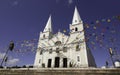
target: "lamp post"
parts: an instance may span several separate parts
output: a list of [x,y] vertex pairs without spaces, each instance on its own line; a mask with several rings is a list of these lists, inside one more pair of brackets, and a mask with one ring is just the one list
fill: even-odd
[[11,52],[14,48],[14,42],[12,40],[9,45],[9,47],[6,52],[2,60],[1,65],[1,67],[6,58],[7,54],[10,49]]
[[109,52],[112,63],[114,68],[115,68],[115,66],[112,56],[113,56],[113,52],[112,48],[109,48]]

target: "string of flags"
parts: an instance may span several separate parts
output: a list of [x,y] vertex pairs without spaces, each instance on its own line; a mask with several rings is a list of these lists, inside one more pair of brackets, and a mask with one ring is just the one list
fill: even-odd
[[[119,29],[116,29],[117,27],[120,23],[120,15],[118,16],[112,16],[111,18],[97,19],[96,21],[92,21],[88,23],[84,23],[84,30],[80,32],[86,31],[85,32],[85,36],[86,38],[85,40],[91,48],[93,51],[93,49],[96,50],[96,45],[99,45],[100,48],[107,48],[109,47],[108,44],[105,43],[109,43],[111,47],[112,46],[116,43],[114,42],[118,39],[114,36],[117,36],[114,34],[118,32],[116,31]],[[34,53],[37,49],[38,39],[31,39],[33,40],[28,40],[18,41],[14,44],[16,45],[14,51],[14,52],[19,53],[23,53],[32,52]],[[68,29],[64,29],[63,32],[64,33],[65,33],[72,31]],[[115,48],[118,46],[114,47]]]
[[[96,28],[101,26],[101,23],[105,23],[103,22],[109,23],[115,20],[116,20],[120,21],[120,15],[118,16],[112,16],[111,18],[107,18],[99,19],[98,21],[98,19],[95,21],[91,21],[90,23],[86,23],[84,24],[85,28],[90,28],[90,25],[94,25],[93,28],[94,29],[98,29]],[[61,32],[67,33],[65,32],[71,31],[69,29],[65,29]],[[109,27],[106,27],[106,29],[109,29]],[[73,30],[73,29],[72,28],[72,30]],[[103,30],[104,32],[104,29]]]
[[19,41],[15,43],[16,45],[14,50],[13,51],[17,53],[22,53],[31,52],[35,52],[37,48],[38,39],[37,41],[37,39],[33,39],[31,40],[27,40]]
[[[107,48],[108,48],[108,45],[104,45],[107,43],[113,44],[109,46],[111,46],[115,48],[118,46],[115,47],[113,46],[116,42],[117,39],[118,41],[118,37],[115,36],[118,34],[119,29],[116,28],[119,28],[120,20],[120,15],[116,16],[113,16],[109,18],[97,19],[96,21],[92,21],[87,23],[84,23],[84,30],[82,31],[85,31],[85,35],[87,42],[91,47],[95,47],[92,49],[96,49],[96,46],[94,45],[99,44],[99,47],[102,48],[103,48],[103,46]],[[72,30],[68,30],[69,29],[65,30],[64,28],[63,32],[66,33],[68,31],[68,32]]]

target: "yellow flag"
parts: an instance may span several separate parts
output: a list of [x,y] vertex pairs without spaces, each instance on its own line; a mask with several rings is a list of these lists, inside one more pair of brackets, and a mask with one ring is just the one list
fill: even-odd
[[64,34],[66,31],[67,30],[63,30]]

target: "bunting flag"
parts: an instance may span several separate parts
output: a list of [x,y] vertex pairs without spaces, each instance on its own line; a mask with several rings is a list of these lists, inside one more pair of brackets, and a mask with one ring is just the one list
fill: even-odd
[[108,23],[112,21],[110,20],[109,18],[107,21]]
[[36,51],[37,47],[38,40],[37,39],[34,39],[30,40],[26,40],[20,41],[15,43],[15,49],[13,51],[17,53],[26,53],[33,52],[34,53]]
[[106,20],[107,19],[102,19],[102,22],[105,22]]
[[64,33],[66,33],[66,30],[63,30]]
[[[115,23],[116,21],[119,22],[120,20],[120,16],[113,16],[113,17],[98,19],[97,19],[94,21],[90,21],[90,23],[84,23],[84,30],[83,30],[79,32],[82,33],[84,31],[85,33],[85,37],[86,37],[85,41],[87,42],[89,46],[92,46],[90,47],[93,51],[93,49],[97,49],[97,46],[101,48],[109,49],[107,48],[109,48],[110,54],[113,54],[112,49],[113,48],[111,48],[113,45],[114,47],[115,41],[119,38],[117,38],[112,35],[116,35],[117,31],[118,32],[115,26],[118,26],[118,23]],[[25,53],[23,54],[28,53],[30,52],[35,53],[36,49],[37,50],[38,41],[37,39],[33,39],[31,40],[27,40],[17,41],[15,44],[16,46],[14,50],[13,51],[17,53]],[[66,33],[71,31],[75,29],[68,30],[70,29],[64,29],[63,32]],[[12,49],[13,48],[9,49],[12,50]],[[109,46],[110,46],[111,46],[110,48]]]
[[113,55],[113,51],[112,48],[109,48],[109,51],[110,55]]
[[120,21],[120,15],[118,16],[115,17]]
[[96,23],[99,23],[99,20],[96,20]]

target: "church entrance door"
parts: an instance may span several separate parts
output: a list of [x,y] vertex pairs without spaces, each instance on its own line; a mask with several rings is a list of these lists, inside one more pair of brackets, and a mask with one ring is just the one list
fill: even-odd
[[66,68],[67,66],[67,58],[63,58],[63,67]]
[[52,67],[51,66],[52,59],[48,59],[48,68]]
[[59,67],[59,65],[60,57],[55,57],[55,67]]

